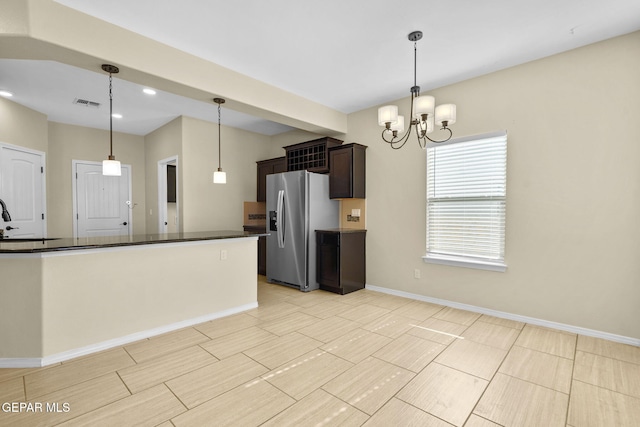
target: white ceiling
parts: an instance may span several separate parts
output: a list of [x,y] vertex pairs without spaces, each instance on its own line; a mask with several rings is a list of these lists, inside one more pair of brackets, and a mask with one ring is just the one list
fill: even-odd
[[[408,32],[422,30],[425,36],[418,44],[418,85],[425,91],[620,35],[640,30],[640,0],[393,0],[326,0],[313,2],[296,0],[246,0],[239,2],[216,0],[55,0],[62,4],[340,111],[348,113],[409,95],[409,89],[413,84],[413,44],[407,40]],[[109,127],[103,118],[71,103],[77,97],[102,102],[108,109],[108,83],[103,71],[90,72],[54,62],[9,60],[0,61],[0,88],[15,92],[15,101],[47,114],[51,120],[101,128]],[[114,130],[144,135],[181,114],[212,121],[217,121],[216,106],[161,92],[154,97],[143,95],[140,86],[114,78],[114,110],[122,109],[123,119],[114,121]],[[273,136],[291,128],[225,109],[222,123]]]

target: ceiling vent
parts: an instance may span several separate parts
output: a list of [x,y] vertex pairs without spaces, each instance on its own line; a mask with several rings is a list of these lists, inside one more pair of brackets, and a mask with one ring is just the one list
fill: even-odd
[[83,99],[77,98],[75,98],[73,102],[75,104],[88,107],[99,108],[100,104],[100,103]]

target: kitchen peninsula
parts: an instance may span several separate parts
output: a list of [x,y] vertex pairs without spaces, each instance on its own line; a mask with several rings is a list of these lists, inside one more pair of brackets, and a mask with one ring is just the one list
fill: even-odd
[[257,307],[257,273],[256,263],[258,234],[236,231],[214,231],[170,234],[55,239],[26,242],[0,241],[0,367],[23,367],[44,366]]

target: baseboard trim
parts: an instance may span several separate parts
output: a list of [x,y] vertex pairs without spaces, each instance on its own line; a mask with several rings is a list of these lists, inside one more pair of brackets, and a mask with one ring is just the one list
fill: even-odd
[[425,296],[383,287],[366,284],[365,288],[370,290],[392,295],[445,306],[497,317],[531,324],[583,335],[640,347],[640,339],[633,338],[600,331],[546,320],[499,311],[471,305],[442,299]]
[[0,368],[30,368],[47,366],[52,364],[66,361],[78,357],[87,355],[112,348],[122,346],[137,341],[209,321],[228,316],[253,309],[258,307],[258,303],[254,302],[218,312],[209,314],[136,333],[71,350],[40,358],[0,358]]

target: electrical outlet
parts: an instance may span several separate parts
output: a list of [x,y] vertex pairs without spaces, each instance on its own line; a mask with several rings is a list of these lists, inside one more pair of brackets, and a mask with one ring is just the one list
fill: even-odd
[[415,269],[414,272],[414,278],[416,279],[420,279],[421,277],[421,270],[419,269]]
[[227,250],[221,250],[220,253],[220,259],[222,260],[226,260],[227,258]]

